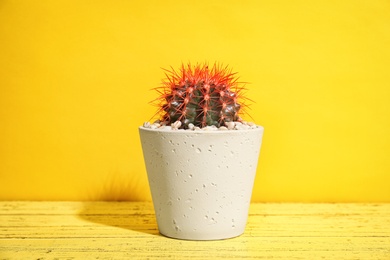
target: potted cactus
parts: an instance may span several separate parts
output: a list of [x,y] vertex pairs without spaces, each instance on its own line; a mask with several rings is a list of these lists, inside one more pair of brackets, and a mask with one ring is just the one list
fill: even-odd
[[165,70],[166,78],[157,90],[159,97],[154,101],[158,106],[159,119],[152,123],[146,122],[139,129],[143,153],[158,226],[160,233],[169,237],[190,240],[211,240],[231,238],[241,235],[245,229],[263,133],[263,127],[244,121],[241,116],[249,99],[244,96],[244,85],[238,82],[236,75],[228,67],[215,64],[210,68],[207,64],[187,65],[183,64],[179,71]]

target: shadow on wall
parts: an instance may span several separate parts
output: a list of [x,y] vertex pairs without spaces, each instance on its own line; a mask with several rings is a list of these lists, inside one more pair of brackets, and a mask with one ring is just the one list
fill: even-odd
[[100,188],[94,189],[89,192],[88,200],[91,201],[151,201],[150,194],[148,197],[149,191],[149,187],[147,181],[133,177],[136,175],[130,173],[126,175],[115,172],[108,175],[106,181],[104,181]]

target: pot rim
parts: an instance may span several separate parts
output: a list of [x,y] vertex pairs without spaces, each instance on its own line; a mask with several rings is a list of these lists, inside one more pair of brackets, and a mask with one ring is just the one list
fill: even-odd
[[255,125],[258,127],[249,129],[231,130],[186,130],[182,129],[174,130],[170,129],[160,128],[153,129],[142,126],[139,126],[139,129],[143,131],[153,132],[160,133],[168,134],[172,134],[177,135],[175,134],[189,135],[193,134],[198,135],[220,135],[233,134],[233,135],[246,133],[259,131],[257,132],[262,132],[264,131],[264,127],[259,125]]

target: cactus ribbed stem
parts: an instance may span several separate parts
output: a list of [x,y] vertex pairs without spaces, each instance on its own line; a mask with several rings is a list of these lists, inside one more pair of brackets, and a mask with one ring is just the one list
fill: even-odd
[[232,121],[241,121],[240,112],[241,114],[243,105],[238,102],[246,99],[242,94],[243,87],[237,82],[236,73],[232,73],[228,67],[224,67],[214,64],[211,69],[205,64],[193,66],[189,64],[186,66],[183,64],[178,72],[173,69],[166,70],[166,79],[163,81],[162,86],[156,89],[161,94],[157,100],[162,121],[169,125],[177,121],[181,121],[181,128],[187,129],[190,124],[200,127],[211,126],[213,125],[218,127]]

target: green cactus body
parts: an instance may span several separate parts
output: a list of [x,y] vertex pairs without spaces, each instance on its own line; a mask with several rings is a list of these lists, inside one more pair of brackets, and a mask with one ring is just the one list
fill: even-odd
[[159,111],[162,115],[160,119],[168,125],[178,121],[182,122],[181,128],[187,129],[190,124],[200,127],[211,126],[215,126],[219,127],[230,121],[241,121],[240,114],[244,105],[238,102],[247,99],[242,96],[243,87],[238,83],[234,73],[227,67],[222,67],[215,64],[210,70],[207,64],[192,66],[188,63],[187,67],[183,64],[179,72],[173,70],[166,70],[166,77],[161,87],[156,89],[160,94],[158,101]]

